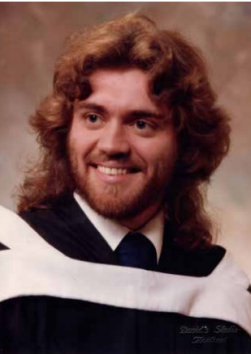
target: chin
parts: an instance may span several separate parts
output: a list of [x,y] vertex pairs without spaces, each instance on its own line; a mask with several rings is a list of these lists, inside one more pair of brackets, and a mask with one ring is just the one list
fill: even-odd
[[79,192],[82,196],[88,203],[94,211],[95,210],[99,214],[104,217],[111,219],[119,220],[134,217],[141,212],[144,208],[145,204],[139,203],[140,197],[135,200],[126,200],[126,198],[110,197],[104,198],[104,195],[98,197],[93,195],[91,197],[87,192],[87,194],[80,191]]

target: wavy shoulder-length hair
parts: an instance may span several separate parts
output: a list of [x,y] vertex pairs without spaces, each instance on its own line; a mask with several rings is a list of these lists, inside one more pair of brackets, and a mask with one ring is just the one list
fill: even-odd
[[198,51],[179,34],[173,31],[158,29],[154,22],[142,15],[132,14],[74,34],[69,39],[63,54],[55,66],[53,93],[43,100],[30,121],[37,135],[41,150],[40,160],[27,173],[19,194],[18,208],[19,212],[48,207],[50,201],[64,194],[72,193],[75,188],[74,180],[69,172],[69,163],[67,153],[67,139],[71,124],[74,100],[84,100],[91,93],[88,78],[94,71],[102,68],[135,67],[147,72],[149,76],[149,93],[153,99],[165,104],[171,114],[173,124],[177,132],[179,151],[174,175],[166,196],[166,205],[167,215],[174,231],[176,242],[185,247],[191,248],[200,247],[209,247],[212,243],[212,226],[204,208],[204,187],[210,182],[210,177],[219,165],[229,149],[229,135],[230,131],[228,115],[216,104],[216,96],[209,82],[204,62]]

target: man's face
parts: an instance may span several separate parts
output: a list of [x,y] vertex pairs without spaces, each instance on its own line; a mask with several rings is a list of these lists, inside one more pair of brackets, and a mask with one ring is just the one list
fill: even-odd
[[98,70],[90,76],[92,92],[88,98],[82,101],[76,101],[74,105],[73,119],[68,140],[68,150],[72,172],[78,190],[91,206],[95,210],[103,216],[120,220],[129,220],[137,215],[146,215],[147,210],[157,211],[162,202],[173,171],[177,153],[177,147],[176,136],[166,108],[157,105],[148,95],[148,74],[136,68],[128,69],[110,69]]

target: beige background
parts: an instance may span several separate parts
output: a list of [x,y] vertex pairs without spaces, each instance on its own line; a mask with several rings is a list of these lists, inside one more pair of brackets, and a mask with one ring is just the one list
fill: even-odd
[[54,63],[61,50],[64,39],[69,33],[86,25],[96,24],[138,9],[158,22],[160,26],[179,30],[200,47],[207,59],[212,82],[219,95],[220,102],[226,107],[232,118],[232,147],[229,155],[219,170],[212,178],[212,185],[209,190],[210,210],[220,231],[217,241],[232,251],[236,259],[251,277],[251,228],[250,213],[251,205],[250,192],[251,182],[250,178],[251,170],[250,156],[251,152],[251,107],[250,103],[251,63],[251,3],[135,3],[0,3],[0,172],[0,204],[12,209],[16,208],[14,200],[11,196],[16,185],[20,182],[26,161],[37,155],[37,147],[34,137],[30,134],[27,122],[28,117],[34,110],[39,101],[50,91]]

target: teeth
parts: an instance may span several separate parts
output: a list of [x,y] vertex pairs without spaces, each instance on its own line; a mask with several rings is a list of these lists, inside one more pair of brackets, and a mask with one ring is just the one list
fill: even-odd
[[117,168],[110,168],[102,166],[98,166],[97,169],[103,173],[110,175],[118,175],[125,174],[129,171],[127,169]]

